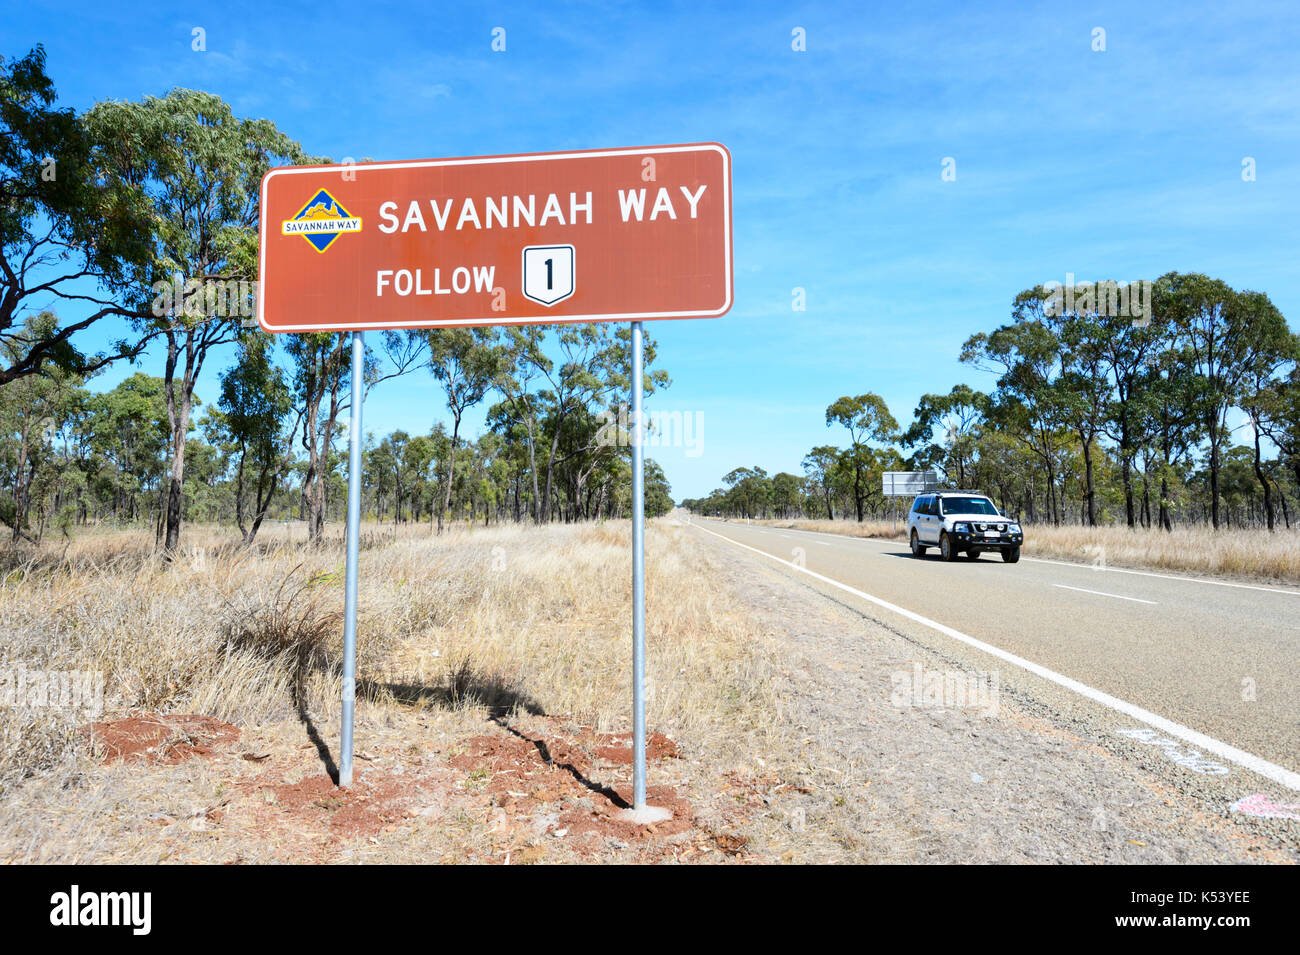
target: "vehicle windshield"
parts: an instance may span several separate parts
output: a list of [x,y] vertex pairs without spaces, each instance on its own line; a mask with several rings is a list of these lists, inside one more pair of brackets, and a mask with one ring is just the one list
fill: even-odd
[[972,497],[946,497],[941,498],[944,514],[971,514],[999,516],[999,512],[993,503],[986,498]]

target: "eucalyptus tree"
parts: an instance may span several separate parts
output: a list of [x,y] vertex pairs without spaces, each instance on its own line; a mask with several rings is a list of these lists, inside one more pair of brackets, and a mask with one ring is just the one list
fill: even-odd
[[1281,383],[1280,372],[1294,366],[1300,357],[1300,339],[1290,331],[1280,312],[1264,293],[1245,291],[1236,294],[1233,310],[1244,330],[1241,339],[1242,370],[1238,405],[1248,414],[1253,447],[1253,471],[1262,491],[1267,528],[1271,533],[1275,526],[1275,508],[1270,480],[1264,469],[1261,447],[1265,419],[1275,415],[1277,404],[1275,393]]
[[[274,345],[268,335],[252,331],[241,339],[236,363],[221,374],[218,404],[226,430],[235,449],[235,518],[245,546],[252,544],[282,480],[289,472],[290,458],[283,434],[292,406],[290,390],[284,371],[273,362]],[[252,510],[250,515],[245,506],[251,484]]]
[[913,414],[913,422],[900,439],[904,447],[924,446],[920,453],[924,460],[934,460],[951,480],[955,469],[958,487],[969,487],[977,459],[978,449],[978,430],[989,410],[990,404],[989,396],[964,384],[958,384],[948,394],[923,394]]
[[1265,394],[1257,397],[1258,409],[1257,426],[1278,447],[1282,460],[1291,468],[1297,491],[1300,495],[1300,364],[1294,364],[1287,376],[1276,381]]
[[314,332],[287,336],[286,349],[292,363],[293,393],[297,418],[294,430],[306,455],[300,487],[300,511],[307,526],[308,540],[318,543],[322,538],[326,509],[326,491],[331,446],[339,428],[338,419],[346,405],[349,382],[348,335],[344,333]]
[[436,476],[433,472],[436,459],[436,447],[432,437],[421,435],[414,435],[403,445],[401,455],[401,467],[409,485],[412,521],[419,522],[422,505],[427,503],[430,513],[433,513],[433,493],[436,488]]
[[[1143,323],[1124,316],[1098,316],[1099,334],[1098,340],[1104,372],[1109,382],[1110,396],[1102,424],[1102,432],[1114,442],[1119,460],[1127,526],[1134,527],[1136,520],[1133,485],[1133,466],[1136,457],[1148,436],[1140,429],[1147,393],[1145,385],[1160,355],[1169,348],[1174,336],[1169,310],[1162,300]],[[1129,289],[1130,300],[1136,297],[1136,290]]]
[[[89,436],[89,446],[98,462],[108,462],[111,468],[108,490],[112,497],[112,514],[118,520],[125,510],[126,520],[135,521],[144,511],[139,499],[156,483],[161,483],[165,469],[169,432],[163,380],[138,371],[109,391],[92,394],[87,398],[82,426]],[[95,472],[101,476],[108,468],[96,467]]]
[[[32,510],[44,487],[59,487],[58,472],[64,470],[56,460],[58,439],[80,407],[86,395],[82,386],[83,378],[52,365],[43,374],[23,376],[0,387],[0,476],[4,478],[0,491],[0,520],[10,525],[13,539],[32,539]],[[0,344],[0,354],[5,354],[15,343],[11,340]]]
[[426,339],[428,347],[427,367],[443,388],[452,423],[444,492],[437,511],[437,532],[442,532],[446,510],[451,501],[460,428],[465,411],[481,402],[500,377],[503,367],[509,359],[499,340],[498,329],[475,327],[436,329],[420,333]]
[[885,443],[894,440],[899,427],[883,399],[874,393],[866,393],[854,397],[842,396],[826,409],[825,422],[828,427],[838,424],[846,428],[850,436],[850,446],[841,456],[851,469],[853,477],[853,495],[857,519],[860,523],[864,518],[864,504],[870,490],[863,480],[875,462],[866,442],[873,441]]
[[[139,354],[145,339],[114,341],[106,351],[84,355],[77,340],[84,331],[109,319],[138,315],[141,289],[146,288],[151,272],[149,259],[150,211],[133,186],[96,174],[96,150],[105,144],[71,109],[56,107],[57,94],[45,70],[45,50],[38,45],[22,58],[0,58],[0,356],[0,386],[52,366],[71,374],[86,376],[117,359]],[[51,309],[52,300],[79,310],[76,321],[60,322]]]
[[[520,353],[524,363],[539,372],[544,386],[537,393],[541,436],[545,442],[544,478],[538,512],[542,521],[551,520],[558,469],[575,458],[601,452],[602,432],[598,429],[580,429],[591,438],[584,442],[571,442],[562,452],[561,443],[576,432],[569,426],[571,416],[584,417],[600,411],[617,412],[618,406],[627,404],[631,380],[630,329],[601,323],[583,323],[555,327],[552,345],[554,357],[539,349],[529,349]],[[656,357],[656,343],[647,336],[643,348],[644,370],[643,389],[647,397],[670,383],[666,371],[651,369]]]
[[813,447],[801,462],[803,470],[808,479],[820,494],[826,507],[828,519],[834,520],[834,472],[839,459],[839,449],[829,445]]
[[[256,279],[260,180],[270,167],[307,161],[302,148],[266,119],[239,119],[222,99],[207,92],[177,89],[162,97],[149,97],[140,102],[105,101],[89,110],[84,120],[96,142],[96,173],[111,189],[134,190],[148,206],[153,222],[150,254],[154,295],[152,315],[142,321],[146,330],[159,334],[166,343],[164,380],[171,434],[171,467],[167,496],[165,550],[170,553],[178,545],[181,528],[186,436],[193,407],[193,391],[208,355],[216,348],[237,339],[243,320],[253,315],[247,282]],[[233,281],[237,290],[233,304],[227,295]]]
[[742,467],[734,469],[723,477],[723,481],[729,489],[726,495],[727,506],[731,512],[747,518],[760,518],[765,517],[772,503],[772,482],[763,468],[756,466],[751,468]]
[[1084,464],[1084,498],[1086,523],[1091,527],[1097,525],[1096,490],[1094,452],[1097,441],[1104,428],[1111,401],[1111,388],[1106,372],[1106,340],[1110,332],[1106,318],[1094,312],[1062,315],[1056,332],[1061,349],[1061,372],[1053,387],[1053,399],[1059,407],[1062,420],[1078,437]]
[[772,503],[777,517],[786,518],[797,516],[800,510],[800,479],[795,475],[785,472],[780,472],[772,477]]
[[1062,508],[1057,488],[1058,468],[1068,416],[1062,401],[1064,392],[1058,385],[1062,370],[1062,348],[1060,339],[1044,320],[1044,308],[1050,294],[1040,287],[1021,292],[1013,301],[1013,321],[989,333],[979,333],[966,340],[960,355],[960,361],[1001,373],[989,412],[993,426],[1003,428],[1027,446],[1042,463],[1047,473],[1047,503],[1051,522],[1060,524]]
[[1201,387],[1197,403],[1202,412],[1202,430],[1208,442],[1208,492],[1212,527],[1220,527],[1220,472],[1228,411],[1235,403],[1247,370],[1247,338],[1249,331],[1244,320],[1246,312],[1239,304],[1236,293],[1224,282],[1198,273],[1168,273],[1158,280],[1180,342],[1186,345],[1190,365],[1185,371],[1198,377]]
[[[647,459],[645,463],[645,497],[644,504],[646,518],[662,517],[670,513],[674,507],[671,495],[671,487],[660,465],[652,459]],[[783,477],[792,478],[791,474]]]
[[527,471],[531,480],[531,507],[534,523],[541,523],[541,502],[537,461],[537,447],[540,431],[540,401],[533,383],[553,371],[554,364],[546,355],[543,348],[547,326],[513,326],[506,329],[505,359],[500,365],[496,387],[504,398],[503,407],[494,408],[490,416],[498,430],[514,432],[523,440],[527,456]]

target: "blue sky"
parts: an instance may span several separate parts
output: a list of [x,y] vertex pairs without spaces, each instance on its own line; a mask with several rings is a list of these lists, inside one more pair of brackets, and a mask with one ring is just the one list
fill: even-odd
[[[82,109],[104,98],[137,99],[183,86],[219,93],[242,115],[268,117],[312,152],[339,160],[417,158],[717,140],[729,146],[734,159],[736,306],[723,319],[653,323],[647,327],[674,382],[649,407],[702,414],[702,454],[655,448],[677,497],[704,495],[740,464],[795,472],[810,446],[844,440],[824,424],[824,408],[839,395],[877,391],[904,424],[921,394],[963,382],[988,387],[989,377],[956,361],[964,339],[1007,320],[1015,292],[1047,281],[1153,278],[1169,270],[1202,271],[1269,294],[1296,329],[1300,305],[1300,9],[1293,4],[984,4],[968,12],[953,4],[744,4],[656,3],[226,3],[185,13],[174,4],[28,2],[10,7],[0,28],[0,52],[16,56],[42,41],[62,103]],[[366,404],[366,430],[423,432],[445,415],[436,384],[425,376],[381,385]],[[97,380],[108,388],[136,369],[122,365]],[[213,364],[199,397],[213,396],[220,359]],[[506,29],[506,52],[491,51],[493,28]],[[806,289],[807,311],[791,310],[793,288]],[[194,27],[206,30],[206,53],[191,50]],[[1256,181],[1242,181],[1243,158],[1255,159]],[[806,33],[806,52],[790,48],[796,26]],[[956,180],[941,179],[944,157],[955,159]],[[1105,29],[1105,52],[1092,50],[1096,27]],[[158,375],[156,355],[140,366]]]

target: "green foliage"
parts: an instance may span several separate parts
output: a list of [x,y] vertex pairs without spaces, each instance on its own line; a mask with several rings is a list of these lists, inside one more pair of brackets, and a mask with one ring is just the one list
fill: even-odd
[[[878,396],[841,397],[828,407],[825,422],[848,430],[849,447],[818,446],[805,455],[797,513],[812,517],[881,515],[890,509],[876,490],[881,470],[936,469],[945,485],[986,489],[1007,510],[1031,520],[1090,523],[1117,521],[1170,528],[1178,521],[1275,524],[1278,513],[1289,526],[1300,498],[1300,344],[1266,294],[1237,290],[1204,275],[1169,273],[1150,284],[1151,313],[1138,320],[1110,309],[1102,295],[1088,295],[1067,310],[1044,288],[1027,289],[1013,298],[1009,322],[971,336],[960,351],[960,360],[998,376],[988,395],[963,384],[921,397],[907,429],[901,435]],[[789,482],[770,481],[771,505],[764,507],[759,494],[737,490],[756,469],[738,469],[724,479],[730,487],[684,504],[707,514],[754,516],[791,516]],[[1230,418],[1246,416],[1245,444],[1236,444]],[[1137,301],[1137,284],[1116,293],[1119,300]]]
[[[132,188],[99,177],[94,156],[105,143],[71,109],[57,108],[54,85],[45,72],[45,52],[39,45],[22,58],[0,60],[0,356],[0,385],[53,368],[62,373],[87,375],[121,357],[138,354],[142,342],[118,341],[106,352],[86,355],[73,338],[103,320],[131,314],[131,290],[142,287],[148,274],[149,213]],[[90,310],[75,323],[60,323],[48,306],[52,296]]]

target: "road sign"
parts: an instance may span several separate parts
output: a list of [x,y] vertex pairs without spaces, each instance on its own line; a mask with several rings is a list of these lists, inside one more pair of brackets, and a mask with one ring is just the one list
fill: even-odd
[[633,471],[633,804],[624,817],[641,825],[669,819],[671,811],[646,805],[644,566],[643,319],[718,317],[732,304],[730,153],[717,143],[610,150],[274,169],[264,176],[261,189],[258,321],[270,332],[351,331],[351,400],[339,785],[352,786],[364,349],[363,330],[628,320],[631,324],[631,416]]
[[732,304],[730,153],[718,143],[688,145],[272,169],[262,180],[258,317],[266,331],[346,330],[718,317]]
[[887,497],[907,497],[936,490],[938,486],[937,474],[933,471],[917,471],[913,472],[882,472],[882,494]]

